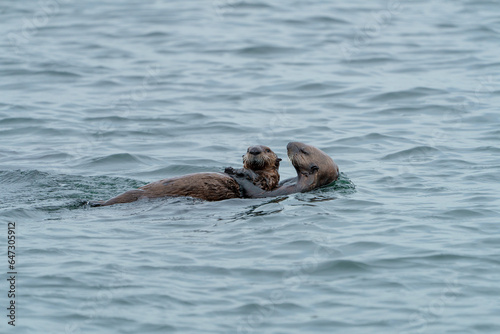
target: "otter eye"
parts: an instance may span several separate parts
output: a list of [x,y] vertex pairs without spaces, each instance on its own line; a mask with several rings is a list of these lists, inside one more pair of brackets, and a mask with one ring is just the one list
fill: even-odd
[[268,153],[271,152],[270,149],[266,149],[267,154]]
[[309,168],[311,168],[311,172],[314,172],[319,170],[319,167],[317,165],[313,165]]
[[308,153],[303,147],[302,149],[301,147],[300,152],[306,155],[308,155]]

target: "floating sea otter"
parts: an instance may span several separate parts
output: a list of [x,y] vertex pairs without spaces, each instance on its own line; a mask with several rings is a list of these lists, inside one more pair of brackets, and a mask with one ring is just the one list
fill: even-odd
[[280,177],[278,171],[281,159],[268,147],[259,145],[249,147],[243,158],[244,165],[242,169],[235,170],[227,167],[225,173],[199,173],[161,180],[148,184],[137,189],[128,191],[106,201],[99,201],[89,202],[89,206],[106,206],[115,204],[132,202],[142,198],[156,198],[170,196],[187,196],[212,201],[216,201],[233,198],[242,198],[242,190],[237,182],[236,177],[229,175],[229,173],[239,175],[239,179],[245,180],[245,184],[251,185],[256,187],[262,191],[272,191],[278,184]]
[[278,196],[301,192],[307,192],[312,190],[329,184],[338,179],[339,173],[339,169],[335,162],[326,154],[322,151],[312,146],[297,142],[290,142],[287,146],[287,154],[297,173],[297,177],[285,180],[280,185],[277,189],[269,191],[264,191],[260,188],[255,186],[250,178],[236,175],[235,178],[243,192],[243,196],[247,198],[257,198]]
[[269,191],[274,189],[278,186],[280,177],[279,172],[278,174],[279,163],[283,159],[277,157],[271,149],[265,146],[253,146],[248,148],[247,153],[243,157],[243,168],[235,170],[231,167],[227,167],[224,172],[230,175],[234,175],[240,177],[245,177],[253,182],[253,184],[264,190]]

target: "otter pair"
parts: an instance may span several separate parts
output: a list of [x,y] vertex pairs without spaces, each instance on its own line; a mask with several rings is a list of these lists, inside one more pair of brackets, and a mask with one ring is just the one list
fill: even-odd
[[256,185],[252,178],[246,173],[236,173],[235,178],[245,198],[258,198],[279,196],[302,192],[307,192],[329,184],[338,179],[339,173],[339,168],[333,160],[324,152],[313,146],[298,142],[290,142],[287,146],[287,154],[297,173],[296,177],[285,180],[279,183],[278,187],[268,191],[264,191]]
[[89,202],[90,206],[104,206],[135,201],[141,198],[154,198],[170,196],[188,196],[211,201],[215,201],[233,198],[258,198],[285,195],[298,192],[306,192],[328,184],[336,180],[339,174],[338,167],[329,156],[320,150],[312,146],[297,142],[292,142],[287,145],[288,156],[297,172],[297,177],[286,180],[279,184],[279,173],[278,173],[280,158],[266,146],[253,146],[249,148],[244,156],[244,165],[242,169],[226,168],[225,173],[198,173],[157,181],[146,185],[135,190],[130,190],[107,201]]

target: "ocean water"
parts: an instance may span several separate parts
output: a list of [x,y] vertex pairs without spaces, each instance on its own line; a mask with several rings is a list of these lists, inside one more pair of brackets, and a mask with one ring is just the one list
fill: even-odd
[[[0,3],[0,191],[1,239],[0,329],[6,333],[500,333],[500,293],[500,2],[489,0],[280,1],[276,0],[137,1],[11,0]],[[285,156],[288,141],[301,141],[322,149],[337,162],[343,175],[335,184],[312,192],[268,199],[235,199],[212,203],[188,198],[166,198],[100,208],[82,206],[80,201],[104,199],[156,180],[195,172],[222,171],[225,166],[239,167],[248,145],[267,144],[284,160],[280,171],[283,179],[296,174]],[[8,321],[8,222],[16,222],[16,328]]]

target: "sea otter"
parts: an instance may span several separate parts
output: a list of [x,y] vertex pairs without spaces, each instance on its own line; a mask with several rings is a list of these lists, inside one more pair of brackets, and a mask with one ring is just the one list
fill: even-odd
[[243,176],[237,176],[236,179],[243,192],[243,196],[247,198],[259,198],[286,195],[299,192],[306,192],[329,184],[338,179],[339,173],[339,169],[335,162],[325,153],[318,148],[298,142],[290,142],[287,146],[287,154],[297,173],[297,177],[285,180],[280,185],[277,189],[269,191],[264,191],[260,188],[255,186],[252,181]]
[[[235,170],[231,167],[226,168],[224,172],[230,175],[233,175],[239,177],[245,177],[251,180],[253,184],[264,190],[269,191],[274,189],[279,185],[280,176],[278,172],[279,164],[282,159],[277,157],[277,156],[269,147],[258,145],[260,146],[253,146],[248,148],[247,153],[243,157],[243,168]],[[265,151],[265,155],[261,153]]]
[[245,181],[261,190],[269,191],[274,189],[278,185],[279,179],[279,175],[278,170],[281,159],[267,146],[258,145],[249,147],[243,158],[244,165],[242,169],[235,170],[231,168],[226,168],[227,173],[198,173],[160,180],[146,185],[134,190],[128,191],[106,201],[92,201],[87,203],[91,206],[106,206],[115,204],[132,202],[142,198],[156,198],[170,196],[174,197],[183,196],[198,198],[210,201],[216,201],[233,198],[238,198],[242,197],[242,190],[239,185],[235,180],[235,175],[239,175],[239,178],[245,178]]

